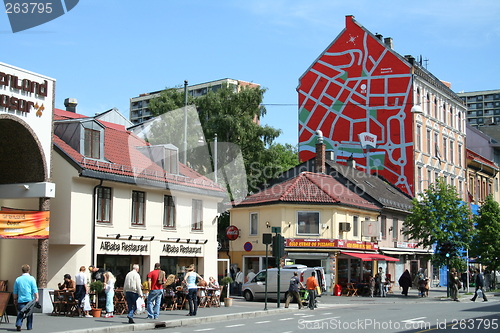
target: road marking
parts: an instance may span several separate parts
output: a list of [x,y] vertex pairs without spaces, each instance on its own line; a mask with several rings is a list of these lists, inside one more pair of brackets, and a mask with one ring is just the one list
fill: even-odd
[[245,326],[245,324],[236,324],[234,325],[228,325],[224,327],[232,328],[230,327],[236,327]]
[[313,320],[305,320],[304,322],[306,323],[319,322],[331,319],[341,318],[338,316],[335,317],[325,318]]
[[204,328],[206,329],[202,329],[194,330],[197,332],[206,331],[210,331],[215,329],[213,328]]
[[284,318],[280,319],[280,321],[294,320],[293,319],[295,318]]
[[270,321],[261,321],[259,322],[254,323],[256,324],[260,324],[272,322]]
[[425,322],[421,319],[424,319],[428,317],[417,317],[419,318],[415,318],[404,320],[400,321],[402,322],[415,323]]

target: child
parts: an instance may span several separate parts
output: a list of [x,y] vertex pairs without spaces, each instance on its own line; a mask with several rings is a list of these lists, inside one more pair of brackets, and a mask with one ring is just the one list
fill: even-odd
[[374,296],[375,286],[376,285],[375,276],[371,276],[369,281],[370,293],[370,297],[373,297]]

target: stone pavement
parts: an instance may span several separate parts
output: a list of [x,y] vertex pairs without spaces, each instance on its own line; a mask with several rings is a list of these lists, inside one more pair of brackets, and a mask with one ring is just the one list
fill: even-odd
[[[110,318],[86,318],[55,316],[47,314],[35,313],[33,332],[42,333],[65,332],[79,333],[96,332],[100,333],[127,332],[142,330],[150,330],[161,327],[177,327],[204,323],[225,321],[264,316],[284,312],[293,312],[298,311],[297,304],[293,303],[286,310],[283,301],[278,309],[276,301],[268,301],[267,310],[264,310],[265,302],[246,302],[242,297],[234,297],[232,307],[206,308],[200,308],[196,317],[186,316],[188,310],[162,311],[158,320],[146,319],[146,313],[135,317],[135,324],[129,324],[126,315],[121,315]],[[413,303],[443,301],[452,301],[446,297],[446,289],[442,287],[431,288],[429,297],[419,298],[416,290],[410,290],[408,298],[401,295],[399,290],[385,298],[375,297],[361,297],[331,296],[331,293],[325,294],[319,299],[319,308],[328,308],[366,305],[364,304]],[[15,316],[9,316],[9,323],[0,322],[0,332],[10,332],[15,331]],[[461,301],[470,302],[471,295],[465,295],[461,291],[460,296]],[[497,302],[499,298],[491,293],[486,293],[490,301]],[[26,320],[21,330],[25,331]]]

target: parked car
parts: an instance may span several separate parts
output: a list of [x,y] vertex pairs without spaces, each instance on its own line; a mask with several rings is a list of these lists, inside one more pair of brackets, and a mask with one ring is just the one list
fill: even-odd
[[[267,279],[266,278],[266,270],[259,271],[253,279],[244,284],[242,288],[244,297],[246,301],[251,301],[265,298],[265,294],[266,280],[267,280],[267,295],[269,299],[277,299],[278,285],[278,268],[272,268],[267,270]],[[280,299],[285,301],[291,279],[296,271],[301,282],[305,285],[307,278],[311,276],[311,272],[315,271],[317,280],[322,292],[326,292],[326,284],[325,275],[323,267],[308,267],[304,265],[288,265],[281,269],[280,270]]]

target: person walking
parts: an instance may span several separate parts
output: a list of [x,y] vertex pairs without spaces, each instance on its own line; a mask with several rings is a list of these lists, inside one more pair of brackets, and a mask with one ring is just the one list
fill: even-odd
[[382,267],[379,267],[379,270],[375,277],[376,283],[378,287],[379,291],[379,297],[386,297],[385,280],[385,275],[383,271]]
[[[471,298],[471,301],[475,302],[475,301],[478,296],[478,294],[482,294],[483,300],[483,302],[487,302],[487,298],[484,291],[484,279],[482,273],[478,270],[480,269],[476,269],[475,284],[475,292],[473,298]],[[480,293],[479,291],[480,289]]]
[[148,288],[150,291],[147,300],[147,309],[148,319],[158,319],[160,312],[160,308],[162,300],[163,292],[163,286],[166,279],[165,272],[161,270],[161,266],[160,263],[156,263],[153,270],[147,275]]
[[244,276],[239,267],[238,266],[237,271],[235,276],[235,280],[237,291],[237,295],[241,296],[242,292],[242,285],[244,281]]
[[451,268],[449,276],[449,281],[448,281],[450,289],[450,297],[451,297],[453,301],[459,301],[458,298],[458,289],[459,289],[458,285],[459,281],[458,274],[455,268]]
[[316,293],[316,289],[319,285],[317,280],[315,277],[315,271],[311,272],[311,276],[306,280],[306,288],[308,291],[309,295],[308,300],[309,304],[308,305],[309,309],[313,310],[317,307],[315,301],[316,303],[315,297]]
[[75,293],[75,298],[78,302],[78,312],[79,316],[83,316],[82,308],[83,306],[82,302],[88,292],[87,285],[87,275],[85,274],[86,268],[85,266],[81,266],[79,271],[80,272],[75,275],[75,282],[76,286]]
[[135,323],[133,319],[134,313],[137,308],[137,299],[143,296],[142,289],[141,278],[138,272],[139,270],[139,264],[134,264],[132,270],[126,275],[124,283],[124,290],[126,298],[128,309],[129,311],[127,317],[130,324]]
[[202,280],[202,278],[199,274],[195,272],[195,267],[193,263],[187,268],[187,273],[184,278],[184,283],[187,285],[188,291],[189,313],[185,316],[196,316],[197,312],[198,305],[197,296],[198,287],[196,281],[197,278]]
[[299,310],[300,309],[302,309],[303,305],[300,297],[299,290],[299,285],[302,290],[304,288],[303,284],[300,281],[298,277],[298,273],[296,272],[295,271],[293,276],[290,280],[287,296],[285,304],[285,308],[288,308],[289,306],[290,301],[295,297],[297,301]]
[[104,289],[106,296],[106,313],[105,318],[110,318],[114,317],[114,294],[115,294],[114,290],[116,279],[114,275],[111,272],[107,271],[104,273],[105,283],[105,289]]
[[[13,294],[14,305],[18,311],[16,322],[16,330],[21,332],[21,328],[24,317],[24,313],[21,311],[26,305],[32,301],[38,302],[39,298],[38,291],[35,278],[30,275],[30,266],[26,264],[21,267],[22,271],[22,275],[15,280]],[[33,327],[33,314],[31,313],[26,317],[27,321],[27,330],[31,330]]]
[[402,289],[402,294],[406,296],[408,296],[408,291],[412,284],[412,281],[411,276],[408,270],[409,269],[406,269],[401,276],[398,281],[398,282]]

